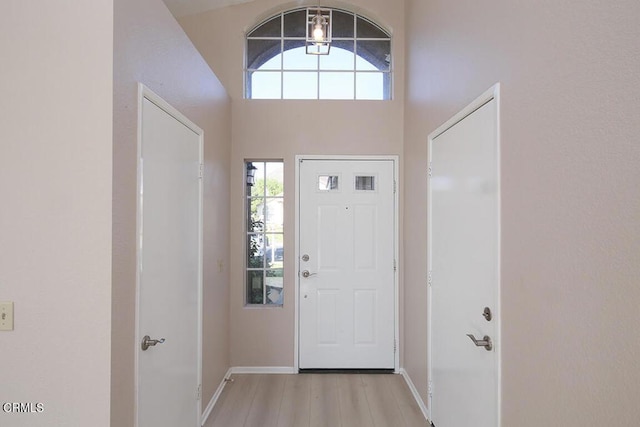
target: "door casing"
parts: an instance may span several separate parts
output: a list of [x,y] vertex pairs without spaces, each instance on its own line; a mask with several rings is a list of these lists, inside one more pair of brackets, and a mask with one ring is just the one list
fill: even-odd
[[399,374],[400,370],[399,363],[400,358],[401,346],[399,340],[399,272],[400,268],[399,247],[399,157],[391,155],[389,156],[364,156],[350,155],[346,156],[334,155],[295,155],[295,228],[296,232],[295,245],[296,278],[295,282],[294,297],[295,304],[294,309],[295,320],[294,325],[294,371],[298,373],[299,365],[299,332],[300,310],[299,303],[300,273],[299,269],[300,249],[299,239],[300,231],[300,163],[304,160],[344,160],[353,161],[384,160],[393,162],[395,187],[394,198],[394,257],[396,261],[396,268],[394,272],[394,310],[395,314],[394,323],[394,329],[396,340],[396,348],[394,365],[394,371]]
[[[501,143],[500,124],[500,83],[496,83],[462,110],[431,133],[428,137],[428,156],[429,164],[428,175],[431,176],[432,147],[435,139],[492,100],[496,100],[496,124],[497,162],[498,168],[497,172],[499,216],[501,212],[500,185],[501,180],[500,173],[500,147]],[[432,324],[433,304],[431,283],[432,259],[432,227],[431,214],[432,200],[431,181],[428,179],[427,206],[427,270],[428,274],[427,281],[428,296],[427,313],[428,323],[427,327],[428,335],[427,361],[428,383],[428,418],[432,420],[432,388],[431,381],[433,377],[432,330]],[[501,293],[501,270],[500,266],[501,256],[499,255],[497,262],[497,270],[496,299],[497,309],[493,319],[496,323],[495,337],[492,337],[496,354],[497,391],[497,413],[498,427],[501,425],[501,380],[502,376],[501,369]],[[500,217],[498,217],[497,225],[498,229],[498,253],[501,254],[501,232]]]
[[[204,131],[158,95],[141,83],[138,83],[138,116],[137,149],[136,224],[136,280],[135,339],[133,343],[135,350],[134,375],[134,425],[138,427],[138,410],[139,404],[138,400],[139,386],[139,354],[141,350],[140,344],[142,340],[139,311],[140,303],[141,269],[141,252],[140,241],[142,230],[142,209],[140,192],[143,181],[141,162],[142,156],[143,131],[142,126],[142,106],[145,99],[151,102],[188,128],[199,136],[199,159],[202,166],[204,157]],[[203,286],[203,224],[204,220],[203,213],[203,179],[199,180],[199,222],[198,227],[200,231],[198,245],[198,274],[197,295],[198,299],[197,328],[197,375],[200,397],[197,401],[198,426],[202,424],[202,362]]]

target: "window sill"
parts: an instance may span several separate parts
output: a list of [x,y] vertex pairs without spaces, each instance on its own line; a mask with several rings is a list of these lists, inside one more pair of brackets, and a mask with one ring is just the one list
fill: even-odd
[[242,307],[245,309],[249,309],[251,310],[258,309],[279,309],[283,308],[283,305],[271,304],[246,304]]

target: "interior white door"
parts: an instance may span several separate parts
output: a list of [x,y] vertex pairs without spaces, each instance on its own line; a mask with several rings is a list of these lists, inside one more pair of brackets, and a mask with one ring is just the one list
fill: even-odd
[[395,307],[394,239],[395,227],[394,162],[390,160],[303,160],[299,166],[299,303],[299,369],[394,369]]
[[[199,314],[201,295],[201,180],[200,175],[201,153],[201,136],[149,99],[142,100],[141,131],[139,209],[139,231],[140,235],[139,262],[138,331],[138,386],[137,395],[138,427],[153,427],[198,426],[200,414],[199,394],[200,378],[199,338],[200,334]],[[143,350],[141,343],[145,335],[154,340],[165,340]]]
[[[497,100],[493,99],[430,140],[431,166],[429,215],[431,306],[430,327],[431,359],[431,418],[435,427],[499,427],[499,178],[497,112]],[[492,348],[477,346],[467,334],[478,340],[491,339]],[[484,316],[485,306],[491,311],[491,316]]]

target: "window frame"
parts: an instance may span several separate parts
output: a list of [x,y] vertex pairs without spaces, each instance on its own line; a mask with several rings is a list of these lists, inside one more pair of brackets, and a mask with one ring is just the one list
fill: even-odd
[[[322,69],[320,65],[321,61],[321,55],[315,56],[317,62],[314,69],[295,69],[285,68],[285,53],[295,48],[284,49],[287,41],[302,42],[304,47],[305,36],[285,36],[285,16],[296,12],[305,11],[307,7],[298,7],[283,11],[268,17],[247,31],[244,38],[243,73],[243,99],[297,100],[301,99],[322,100],[372,100],[368,98],[358,98],[358,76],[381,74],[383,81],[382,86],[383,98],[373,100],[386,101],[394,99],[393,71],[393,38],[391,32],[367,17],[352,11],[339,8],[330,8],[334,12],[347,14],[353,16],[353,37],[332,37],[332,46],[342,41],[353,42],[353,50],[337,47],[353,54],[354,58],[353,67],[348,69]],[[295,98],[285,97],[285,73],[314,73],[316,80],[316,93],[314,98]],[[351,73],[353,77],[353,87],[352,98],[321,98],[321,78],[330,74],[336,75],[341,73]],[[279,74],[280,88],[279,97],[253,98],[251,83],[252,75],[256,72],[267,74]],[[389,54],[385,61],[388,65],[388,69],[382,69],[364,56],[358,55],[358,42],[384,41],[389,43]],[[249,40],[280,41],[279,52],[272,56],[267,56],[258,67],[250,67],[249,60]],[[252,34],[274,19],[279,19],[280,29],[280,36],[252,36]],[[358,24],[360,20],[382,33],[386,37],[358,37]],[[280,54],[280,63],[278,68],[268,69],[260,69],[260,67]],[[358,69],[357,63],[358,57],[372,65],[376,69],[372,70]]]
[[[284,240],[285,236],[284,225],[284,202],[285,198],[284,181],[284,172],[285,164],[283,159],[245,159],[243,170],[244,183],[243,202],[243,233],[244,237],[243,250],[243,305],[247,308],[281,308],[284,304],[284,281],[285,277],[284,256]],[[256,199],[262,199],[264,206],[265,218],[268,207],[266,203],[270,200],[279,200],[283,207],[282,231],[268,231],[265,223],[261,232],[250,228],[249,223],[252,219],[251,214],[251,202]],[[269,236],[281,236],[282,246],[282,266],[277,269],[267,265],[267,246],[262,246],[262,267],[250,267],[249,242],[251,235],[262,236],[261,242],[266,242]],[[264,166],[264,176],[255,178],[256,184],[259,178],[264,178],[264,185],[261,196],[254,196],[252,191],[248,189],[247,178],[248,165],[260,163]],[[267,195],[267,181],[268,164],[280,164],[282,169],[282,195]],[[268,303],[267,277],[279,277],[277,276],[268,276],[268,271],[281,272],[282,282],[281,294],[278,303]],[[262,281],[263,295],[261,303],[251,302],[249,276],[251,272],[262,272]],[[277,252],[277,247],[272,247],[274,256]]]

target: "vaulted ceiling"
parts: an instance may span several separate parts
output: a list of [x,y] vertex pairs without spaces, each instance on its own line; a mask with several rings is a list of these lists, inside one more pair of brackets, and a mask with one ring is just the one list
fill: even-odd
[[202,12],[227,6],[255,1],[256,0],[163,0],[173,15],[177,18]]

